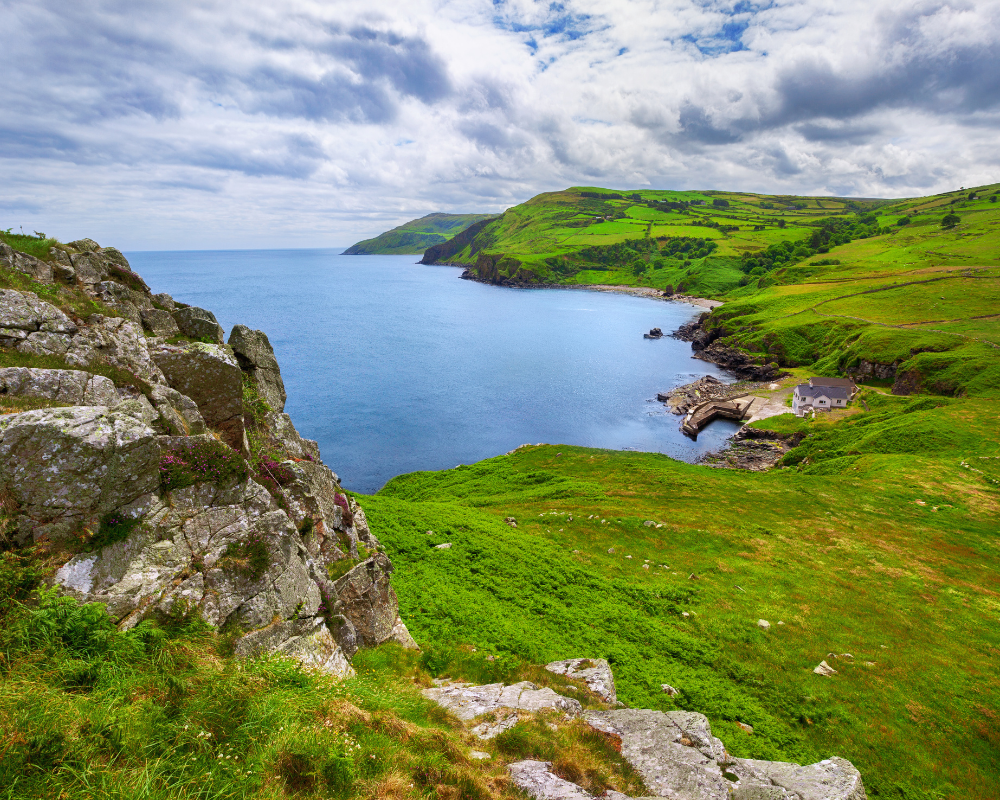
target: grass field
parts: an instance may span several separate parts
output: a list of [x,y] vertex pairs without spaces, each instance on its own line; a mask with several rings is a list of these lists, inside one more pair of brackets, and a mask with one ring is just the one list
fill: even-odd
[[[839,754],[859,765],[871,797],[993,797],[998,776],[995,756],[1000,740],[1000,683],[990,668],[1000,645],[1000,544],[997,537],[1000,415],[988,401],[901,400],[870,393],[868,413],[855,413],[838,425],[793,421],[814,435],[788,457],[789,468],[762,475],[685,465],[661,456],[544,445],[451,471],[402,476],[362,503],[397,565],[397,587],[409,625],[420,641],[456,641],[536,661],[597,655],[613,662],[621,697],[632,706],[702,710],[731,750],[741,756],[807,760]],[[839,671],[829,679],[811,671],[824,658]],[[683,690],[674,700],[661,693],[661,682]],[[754,736],[743,734],[735,721],[754,725]],[[445,540],[455,545],[445,552],[432,548]],[[755,624],[762,617],[772,624],[766,633]],[[516,517],[516,530],[501,520]]]

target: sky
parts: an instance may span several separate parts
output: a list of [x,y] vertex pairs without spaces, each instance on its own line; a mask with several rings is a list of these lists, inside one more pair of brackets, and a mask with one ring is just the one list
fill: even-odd
[[713,189],[868,197],[921,195],[1000,180],[1000,0],[907,2],[875,0],[563,0],[367,0],[360,2],[297,0],[0,0],[0,227],[44,232],[66,241],[86,236],[125,250],[344,246],[430,212],[498,212],[542,192],[580,185],[614,188]]

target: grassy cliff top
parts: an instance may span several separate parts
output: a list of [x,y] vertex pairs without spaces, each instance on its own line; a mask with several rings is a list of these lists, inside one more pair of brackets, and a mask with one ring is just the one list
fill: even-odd
[[420,254],[432,245],[447,241],[471,225],[491,216],[486,214],[457,214],[433,213],[406,223],[371,239],[360,241],[343,252],[348,255],[387,255]]

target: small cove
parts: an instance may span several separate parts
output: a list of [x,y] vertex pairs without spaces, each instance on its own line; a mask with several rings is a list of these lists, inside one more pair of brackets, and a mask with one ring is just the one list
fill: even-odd
[[286,408],[302,435],[319,440],[324,460],[340,475],[346,488],[371,494],[393,476],[411,471],[444,469],[505,453],[524,443],[547,443],[660,452],[688,462],[719,446],[739,428],[736,423],[716,421],[693,442],[679,433],[679,419],[653,400],[657,393],[707,374],[725,377],[719,367],[691,358],[690,344],[672,339],[644,340],[642,334],[655,326],[670,332],[704,310],[690,305],[611,293],[552,289],[508,289],[459,280],[459,268],[417,265],[417,256],[341,256],[337,250],[131,252],[126,256],[155,292],[167,291],[178,300],[212,310],[228,332],[238,322],[266,331],[275,350],[289,396]]

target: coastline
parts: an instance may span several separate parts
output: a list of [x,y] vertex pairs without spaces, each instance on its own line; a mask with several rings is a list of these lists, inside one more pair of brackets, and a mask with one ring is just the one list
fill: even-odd
[[549,284],[546,288],[561,288],[603,292],[608,293],[624,294],[661,300],[682,302],[711,310],[724,304],[722,301],[681,294],[663,295],[662,290],[651,287],[642,287],[622,285],[602,284]]

